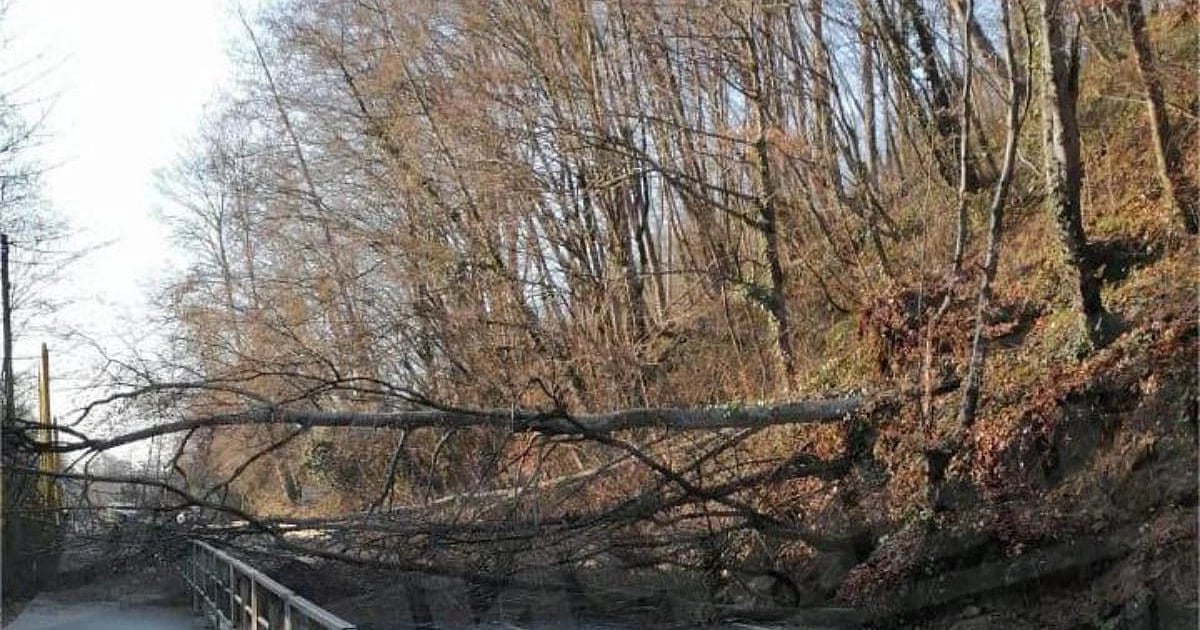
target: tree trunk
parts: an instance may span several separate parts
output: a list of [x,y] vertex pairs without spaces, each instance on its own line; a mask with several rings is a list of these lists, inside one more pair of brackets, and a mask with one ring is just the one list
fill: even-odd
[[[921,69],[928,87],[932,120],[937,136],[934,147],[934,152],[939,172],[948,185],[957,185],[959,178],[959,162],[957,150],[962,132],[960,122],[955,116],[951,102],[951,87],[954,82],[953,77],[943,77],[937,56],[937,38],[922,5],[916,0],[901,0],[901,4],[906,13],[915,36],[920,56]],[[974,192],[979,189],[981,182],[973,161],[968,163],[967,178],[968,192]]]
[[873,180],[878,177],[879,157],[875,90],[874,37],[868,31],[866,25],[862,25],[860,32],[861,56],[861,77],[863,96],[863,122],[865,133],[865,145],[868,168],[870,175]]
[[1106,314],[1102,304],[1099,280],[1088,252],[1088,243],[1081,216],[1081,186],[1083,170],[1080,154],[1080,140],[1076,114],[1078,67],[1078,38],[1074,36],[1068,44],[1064,35],[1064,21],[1067,8],[1064,0],[1043,0],[1039,20],[1042,42],[1040,59],[1044,78],[1042,111],[1047,210],[1055,220],[1063,250],[1064,261],[1075,273],[1078,287],[1077,303],[1083,317],[1089,341],[1094,346],[1103,345],[1103,325]]
[[[202,427],[273,425],[301,425],[305,427],[348,427],[410,430],[436,428],[443,430],[483,427],[507,432],[589,436],[639,429],[668,429],[674,432],[707,431],[734,428],[758,428],[788,424],[829,424],[841,422],[855,414],[881,412],[909,395],[905,392],[883,392],[869,396],[858,394],[841,397],[798,401],[775,404],[714,406],[691,408],[632,408],[603,413],[568,414],[564,412],[544,412],[520,409],[420,409],[389,412],[325,411],[286,408],[267,404],[232,412],[162,423],[103,439],[81,439],[56,445],[38,444],[42,452],[70,452],[84,449],[105,450],[163,435],[178,433]],[[160,386],[154,390],[167,391],[170,386]]]
[[[970,44],[980,52],[989,69],[1001,78],[1007,80],[1009,71],[1004,64],[1004,61],[997,51],[995,46],[967,6],[967,0],[951,0],[950,5],[955,17],[963,26],[966,30],[966,34]],[[964,47],[969,42],[964,41]]]
[[775,330],[776,344],[785,382],[785,389],[790,389],[795,373],[795,358],[791,343],[791,333],[785,288],[786,276],[782,263],[778,232],[778,190],[771,164],[767,135],[773,118],[769,109],[765,87],[763,57],[752,37],[748,37],[749,73],[753,88],[753,98],[757,122],[757,136],[754,143],[755,194],[760,230],[764,238],[765,254],[770,278],[770,291],[768,308]]
[[1200,232],[1200,211],[1198,207],[1197,190],[1187,179],[1182,169],[1182,160],[1177,147],[1172,143],[1169,121],[1161,82],[1158,75],[1152,46],[1145,28],[1145,18],[1141,0],[1127,0],[1125,5],[1128,24],[1139,73],[1146,95],[1146,103],[1152,130],[1152,138],[1159,169],[1159,175],[1168,204],[1179,214],[1188,233],[1193,234]]
[[1006,55],[1005,75],[1008,79],[1007,132],[1003,165],[989,209],[988,242],[984,265],[980,275],[980,283],[970,357],[968,363],[967,376],[962,386],[963,393],[959,416],[960,424],[968,426],[974,423],[981,389],[987,348],[983,339],[985,314],[991,303],[993,282],[998,268],[1004,211],[1015,165],[1016,150],[1022,122],[1020,114],[1024,97],[1024,87],[1019,78],[1021,72],[1016,66],[1011,17],[1008,1],[1002,0],[1000,4],[1002,21],[1005,29]]
[[963,57],[963,75],[960,108],[959,163],[959,176],[956,221],[957,225],[952,267],[956,278],[961,272],[967,244],[968,219],[967,208],[968,203],[970,163],[970,148],[969,144],[971,115],[972,49],[972,44],[969,34],[969,25],[974,19],[974,0],[966,0],[962,29]]

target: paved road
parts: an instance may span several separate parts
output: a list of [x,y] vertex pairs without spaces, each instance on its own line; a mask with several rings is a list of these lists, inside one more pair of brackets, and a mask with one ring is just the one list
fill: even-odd
[[18,615],[4,630],[201,630],[208,627],[199,616],[192,616],[180,579],[164,566],[131,573],[96,576],[85,585],[42,592],[26,604]]
[[11,625],[4,630],[199,630],[209,627],[197,616],[193,616],[188,609],[151,605],[131,605],[121,602],[78,602],[64,601],[57,597],[41,595],[31,601]]

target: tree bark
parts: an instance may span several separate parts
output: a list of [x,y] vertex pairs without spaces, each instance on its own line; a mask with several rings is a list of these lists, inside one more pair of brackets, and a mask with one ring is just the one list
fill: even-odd
[[988,242],[984,265],[980,275],[980,283],[971,350],[966,379],[963,384],[963,395],[959,415],[960,424],[969,426],[974,422],[978,405],[986,356],[986,346],[983,340],[985,314],[990,305],[992,296],[992,286],[998,267],[1004,210],[1014,170],[1017,142],[1022,123],[1020,115],[1025,89],[1018,78],[1012,34],[1011,17],[1008,1],[1002,0],[1000,4],[1002,19],[1006,35],[1006,74],[1009,86],[1007,116],[1007,129],[1004,159],[999,179],[989,209]]
[[[951,102],[952,77],[944,77],[939,66],[936,37],[924,9],[917,0],[901,0],[901,4],[907,15],[911,27],[916,36],[920,57],[921,69],[928,87],[933,126],[937,134],[934,150],[939,172],[948,185],[957,185],[959,177],[959,162],[956,149],[963,131],[954,114]],[[974,161],[968,162],[967,189],[971,192],[978,190],[981,184]]]
[[1127,0],[1125,4],[1127,22],[1140,76],[1146,95],[1147,112],[1151,123],[1152,139],[1158,165],[1158,172],[1168,204],[1178,213],[1188,234],[1200,233],[1200,211],[1197,190],[1187,179],[1182,167],[1183,163],[1177,145],[1171,142],[1171,132],[1161,80],[1158,74],[1152,45],[1146,30],[1145,17],[1141,0]]
[[1063,31],[1067,7],[1064,0],[1042,0],[1039,19],[1042,43],[1040,60],[1044,77],[1042,95],[1043,145],[1047,210],[1055,221],[1062,246],[1064,261],[1074,272],[1077,288],[1076,303],[1082,315],[1089,341],[1095,348],[1104,344],[1103,326],[1106,316],[1100,293],[1100,282],[1088,251],[1088,242],[1081,216],[1081,188],[1083,169],[1080,154],[1080,139],[1076,113],[1078,68],[1078,36],[1067,42]]
[[791,332],[785,287],[787,279],[783,265],[778,232],[779,213],[777,185],[771,162],[767,135],[773,120],[767,100],[764,61],[764,56],[752,35],[746,38],[749,60],[748,77],[751,81],[756,118],[756,137],[754,141],[754,167],[756,183],[755,202],[759,216],[759,227],[764,239],[765,256],[770,276],[770,290],[767,308],[775,328],[776,345],[785,382],[785,389],[790,389],[795,373],[795,359],[791,341]]
[[446,409],[428,409],[380,413],[347,411],[327,412],[263,405],[232,413],[199,417],[161,424],[106,439],[86,439],[54,445],[34,444],[39,450],[64,452],[83,449],[104,450],[154,437],[202,427],[289,424],[310,427],[351,427],[400,429],[490,427],[516,433],[534,432],[553,435],[597,435],[632,429],[659,428],[675,431],[702,431],[729,428],[755,428],[785,424],[834,423],[872,407],[869,398],[859,395],[845,397],[794,402],[771,405],[721,406],[698,408],[634,408],[605,413],[572,415],[562,412],[540,412],[506,409],[480,410]]
[[959,175],[956,220],[956,235],[952,266],[956,278],[961,272],[968,239],[968,217],[967,208],[968,204],[970,163],[970,148],[969,144],[971,116],[971,88],[973,64],[972,52],[973,48],[969,33],[969,25],[974,19],[974,0],[966,0],[962,30],[963,50],[963,77],[960,108],[959,163]]
[[960,21],[966,30],[967,38],[964,42],[964,46],[970,43],[981,53],[988,67],[1000,78],[1007,80],[1009,69],[1005,66],[1004,61],[997,51],[996,47],[975,18],[972,10],[968,9],[967,0],[951,0],[950,5],[956,19]]

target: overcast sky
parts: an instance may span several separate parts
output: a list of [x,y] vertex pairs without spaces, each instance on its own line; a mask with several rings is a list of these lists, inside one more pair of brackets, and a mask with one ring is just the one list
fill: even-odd
[[[147,295],[178,260],[171,250],[167,232],[154,217],[164,201],[155,191],[154,171],[169,165],[197,128],[205,108],[228,82],[227,47],[236,34],[232,0],[12,0],[1,29],[5,38],[0,78],[6,91],[22,85],[15,100],[28,104],[27,118],[47,112],[43,144],[37,158],[50,167],[44,177],[44,194],[50,206],[64,216],[76,234],[74,247],[109,242],[72,269],[58,289],[71,305],[59,314],[62,326],[75,326],[114,349],[131,342],[154,343],[143,335]],[[57,376],[69,374],[73,366],[81,368],[72,381],[62,380],[54,401],[60,412],[79,398],[66,393],[87,377],[88,358],[77,349],[51,348]],[[27,338],[14,354],[26,358],[34,353],[39,340]]]

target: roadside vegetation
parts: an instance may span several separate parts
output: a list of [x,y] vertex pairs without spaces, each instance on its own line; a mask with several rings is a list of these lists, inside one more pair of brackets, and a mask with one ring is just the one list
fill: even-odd
[[1021,1],[600,2],[291,0],[244,19],[239,81],[160,184],[176,203],[168,217],[194,264],[160,296],[175,335],[169,353],[111,365],[116,394],[85,410],[85,416],[139,414],[162,422],[124,437],[73,435],[34,448],[85,453],[160,434],[174,436],[158,510],[202,506],[204,528],[170,530],[178,538],[200,531],[253,557],[309,598],[381,628],[401,601],[417,618],[448,609],[433,594],[457,579],[464,618],[540,616],[686,625],[736,619],[849,627],[1012,628],[1192,627],[1197,621],[1197,319],[1198,17],[1188,3]]

